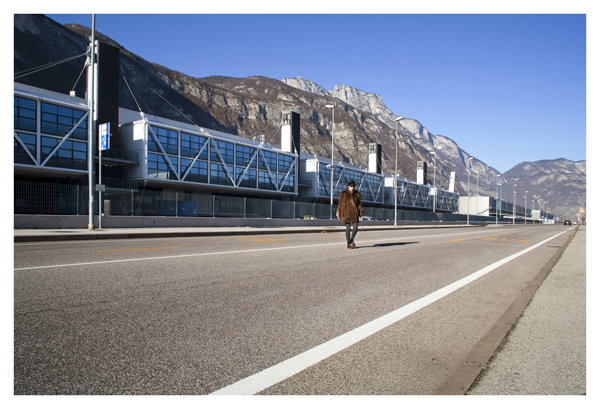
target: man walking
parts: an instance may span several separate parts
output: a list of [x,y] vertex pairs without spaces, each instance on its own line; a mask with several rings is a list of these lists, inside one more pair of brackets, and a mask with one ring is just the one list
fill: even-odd
[[358,225],[359,217],[365,214],[361,201],[359,192],[355,190],[355,182],[351,179],[348,183],[346,190],[341,192],[338,204],[338,208],[336,213],[337,219],[346,224],[346,229],[347,249],[355,249],[356,247],[354,240],[358,230]]

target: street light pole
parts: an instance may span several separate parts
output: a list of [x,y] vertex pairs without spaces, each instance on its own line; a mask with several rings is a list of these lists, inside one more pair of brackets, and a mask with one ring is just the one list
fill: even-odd
[[514,184],[513,195],[514,196],[513,203],[513,224],[515,224],[516,220],[516,188],[517,184]]
[[397,227],[397,186],[398,168],[397,170],[398,162],[398,158],[397,160],[398,152],[398,145],[397,141],[398,131],[398,123],[403,119],[402,115],[396,118],[396,122],[395,145],[395,162],[394,185],[394,226]]
[[526,207],[527,199],[527,195],[528,191],[524,192],[526,193],[524,197],[525,200],[524,205],[524,223],[526,226],[526,220],[527,212]]
[[477,191],[476,189],[477,194],[476,209],[476,215],[479,215],[478,210],[478,204],[479,200],[478,187],[479,175],[479,171],[475,171],[473,172],[477,173]]
[[94,230],[94,171],[94,159],[95,143],[94,145],[96,131],[95,129],[96,123],[95,118],[96,114],[95,109],[95,93],[94,95],[96,76],[96,64],[95,57],[96,53],[95,44],[95,14],[92,14],[92,20],[91,43],[91,49],[89,59],[90,64],[88,69],[89,81],[88,85],[89,95],[88,106],[89,110],[88,123],[88,180],[89,197],[88,204],[88,230]]
[[496,226],[498,223],[498,211],[500,211],[500,218],[501,216],[501,185],[498,178],[502,175],[498,174],[497,177],[497,187],[498,185],[497,192],[497,199],[498,199],[496,207]]
[[467,167],[468,181],[467,204],[467,225],[470,225],[470,166],[472,157],[468,157],[467,160],[469,166]]
[[436,181],[435,183],[436,175],[436,153],[431,151],[429,153],[433,155],[434,159],[434,176],[433,185],[434,189],[433,190],[434,192],[433,203],[432,207],[434,214],[436,209],[437,194]]
[[331,181],[330,192],[330,220],[333,220],[333,184],[334,162],[334,132],[335,124],[334,120],[335,114],[335,105],[326,105],[326,108],[332,108],[332,123],[331,156],[330,177]]
[[502,216],[502,203],[501,199],[502,189],[502,185],[503,184],[499,183],[499,195],[500,211],[500,219]]

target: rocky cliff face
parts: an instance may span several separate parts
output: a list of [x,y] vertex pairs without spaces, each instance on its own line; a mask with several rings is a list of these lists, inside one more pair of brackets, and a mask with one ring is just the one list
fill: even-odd
[[[478,174],[479,178],[479,194],[494,195],[496,180],[503,181],[503,177],[497,178],[499,172],[474,157],[471,161],[470,167],[467,163],[468,154],[464,151],[451,139],[444,136],[431,134],[420,122],[414,119],[406,118],[399,121],[401,134],[408,135],[409,141],[425,149],[425,153],[421,160],[426,160],[429,164],[430,179],[433,179],[434,167],[436,175],[436,185],[448,188],[450,172],[455,170],[457,177],[457,185],[460,192],[466,192],[468,188],[468,175],[469,173],[474,184]],[[299,77],[294,78],[287,78],[280,80],[286,84],[302,90],[320,95],[334,97],[364,112],[368,112],[392,129],[395,129],[397,116],[389,110],[379,95],[362,91],[346,85],[336,85],[332,91],[327,90],[316,84]],[[404,150],[408,148],[403,137],[399,147]]]
[[[288,78],[281,81],[264,77],[233,78],[219,76],[196,78],[147,61],[125,49],[111,39],[96,32],[98,39],[120,48],[121,62],[120,105],[136,111],[139,107],[148,114],[194,123],[200,126],[251,138],[264,135],[267,142],[279,145],[281,116],[283,111],[292,110],[301,115],[301,151],[327,158],[331,157],[331,110],[324,107],[328,104],[335,104],[334,158],[366,168],[368,144],[374,142],[382,144],[384,173],[393,174],[395,165],[396,117],[387,107],[379,95],[358,90],[346,85],[336,85],[332,92],[301,78]],[[467,190],[467,175],[470,174],[472,192],[479,171],[479,193],[495,196],[497,171],[475,158],[469,167],[466,160],[468,156],[452,139],[429,133],[425,127],[415,119],[403,119],[398,128],[398,169],[401,177],[416,180],[416,164],[420,159],[429,163],[429,180],[433,181],[434,159],[435,155],[436,185],[447,189],[451,170],[456,172],[458,193],[465,194]],[[42,15],[15,15],[14,40],[14,61],[15,73],[84,53],[89,43],[90,28],[75,25],[63,26]],[[86,58],[82,57],[35,74],[18,77],[16,81],[68,94],[75,85],[79,97],[85,94],[85,80],[76,82]],[[585,192],[585,161],[582,170],[580,162],[578,173],[573,171],[570,175],[583,173],[583,177],[571,182],[557,178],[555,183],[575,183],[580,191]],[[567,188],[549,183],[547,189],[563,192],[564,198],[556,197],[556,203],[573,195]],[[498,179],[509,184],[505,176]],[[537,170],[532,168],[524,172]]]
[[[503,193],[508,200],[512,201],[516,190],[517,203],[523,204],[526,190],[527,192],[528,207],[542,208],[558,216],[563,216],[576,222],[578,210],[586,205],[586,161],[575,162],[562,158],[556,160],[545,160],[533,162],[523,162],[512,168],[503,175],[506,179],[506,183],[503,187]],[[530,203],[533,198],[534,204]]]

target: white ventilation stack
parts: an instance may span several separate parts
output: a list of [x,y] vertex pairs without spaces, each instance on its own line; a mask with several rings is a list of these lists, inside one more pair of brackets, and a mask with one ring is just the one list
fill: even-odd
[[423,161],[418,161],[417,164],[417,183],[423,185],[427,184],[427,163]]
[[382,145],[375,143],[370,143],[368,149],[368,171],[375,173],[381,173],[381,163]]
[[449,187],[449,192],[454,192],[455,190],[455,173],[456,172],[452,171],[450,176]]
[[297,112],[289,111],[282,114],[281,141],[281,149],[287,152],[299,154],[300,150],[300,116]]

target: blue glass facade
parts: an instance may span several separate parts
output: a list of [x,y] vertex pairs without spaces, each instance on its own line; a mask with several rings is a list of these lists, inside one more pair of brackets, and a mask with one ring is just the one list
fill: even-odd
[[[368,202],[376,202],[383,203],[384,199],[384,176],[380,174],[375,174],[346,167],[338,166],[334,164],[333,177],[333,195],[335,199],[339,198],[341,192],[346,189],[348,181],[353,180],[356,184],[355,188],[361,193],[361,200]],[[322,162],[318,162],[318,173],[317,196],[330,197],[331,185],[331,172],[330,163]]]
[[230,141],[207,135],[198,135],[184,130],[149,124],[147,133],[148,147],[147,176],[151,178],[214,185],[264,190],[275,192],[295,193],[297,176],[297,157],[260,146],[248,146],[234,140]]
[[14,163],[49,168],[60,168],[87,171],[87,159],[88,145],[87,141],[88,123],[87,117],[88,111],[84,108],[79,108],[37,98],[14,95]]

